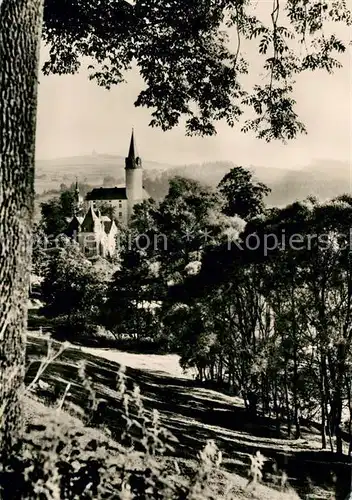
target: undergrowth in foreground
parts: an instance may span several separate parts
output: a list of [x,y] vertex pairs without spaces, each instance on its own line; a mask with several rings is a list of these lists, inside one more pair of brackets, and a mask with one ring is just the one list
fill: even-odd
[[[88,396],[86,412],[78,419],[61,410],[64,406],[70,410],[70,405],[65,400],[69,390],[69,385],[54,409],[47,409],[47,415],[43,424],[29,423],[22,439],[22,445],[6,469],[0,466],[0,497],[6,499],[47,499],[56,500],[101,499],[142,500],[156,499],[165,500],[209,500],[221,498],[240,499],[238,487],[231,482],[231,476],[220,469],[222,456],[214,441],[209,441],[199,454],[197,466],[185,468],[185,464],[167,455],[178,440],[162,425],[158,411],[154,410],[151,415],[145,410],[139,388],[136,384],[131,391],[127,389],[125,370],[122,366],[116,379],[116,392],[121,404],[121,413],[124,424],[119,442],[114,441],[107,429],[100,428],[96,416],[99,410],[99,401],[83,364],[79,368],[79,373]],[[260,479],[263,456],[253,457],[249,475],[252,488]],[[36,384],[40,384],[40,378],[36,377],[29,387],[29,393],[35,391]],[[32,404],[40,404],[31,395]]]

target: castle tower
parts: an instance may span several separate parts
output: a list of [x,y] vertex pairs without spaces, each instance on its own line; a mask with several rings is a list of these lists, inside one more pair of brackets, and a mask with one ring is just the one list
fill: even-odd
[[142,180],[143,173],[142,166],[142,162],[140,158],[137,153],[134,136],[134,132],[132,128],[131,140],[130,143],[129,151],[128,155],[125,160],[125,171],[126,187],[128,220],[131,216],[133,211],[133,206],[137,203],[142,202],[143,198],[143,178]]
[[83,199],[83,198],[80,194],[78,183],[78,179],[76,177],[76,182],[75,186],[73,204],[73,215],[78,215],[82,207]]

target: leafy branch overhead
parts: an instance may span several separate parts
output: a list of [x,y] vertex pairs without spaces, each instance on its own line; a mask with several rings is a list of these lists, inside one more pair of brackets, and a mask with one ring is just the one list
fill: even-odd
[[[260,2],[261,17],[256,12],[257,0],[136,0],[130,3],[124,0],[45,0],[43,40],[50,46],[50,55],[43,68],[45,74],[75,74],[87,57],[93,62],[88,66],[91,79],[106,88],[122,82],[127,71],[136,64],[146,85],[137,97],[135,105],[153,109],[150,125],[168,130],[179,124],[181,118],[185,118],[187,134],[212,135],[216,133],[215,123],[223,119],[232,127],[249,108],[241,130],[245,132],[253,130],[258,137],[270,141],[274,139],[285,141],[307,131],[295,111],[295,102],[292,96],[295,76],[304,71],[322,69],[332,72],[341,65],[336,56],[346,50],[345,42],[327,31],[335,23],[352,24],[352,17],[345,0],[276,0]],[[260,59],[264,77],[258,77],[257,70],[244,55],[251,43],[255,45],[256,62]],[[243,75],[253,74],[257,82],[251,90],[243,82]]]

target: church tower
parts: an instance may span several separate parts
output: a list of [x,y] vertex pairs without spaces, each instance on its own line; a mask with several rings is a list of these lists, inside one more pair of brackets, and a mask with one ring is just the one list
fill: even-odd
[[143,198],[143,178],[142,162],[140,158],[137,153],[134,136],[134,131],[132,130],[130,145],[128,155],[125,160],[125,170],[126,188],[128,220],[131,216],[133,211],[133,206],[137,203],[142,202]]

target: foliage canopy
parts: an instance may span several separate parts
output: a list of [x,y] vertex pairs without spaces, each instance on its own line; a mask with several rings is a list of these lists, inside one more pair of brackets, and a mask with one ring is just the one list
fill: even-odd
[[[345,0],[277,0],[262,2],[258,14],[257,3],[253,0],[136,0],[132,4],[122,0],[45,0],[43,39],[50,47],[50,55],[43,68],[45,74],[75,74],[86,57],[93,61],[89,66],[90,77],[106,89],[123,81],[125,74],[133,65],[137,66],[146,86],[138,95],[135,105],[153,109],[150,125],[169,130],[180,123],[181,118],[185,118],[187,134],[214,135],[216,122],[223,119],[232,127],[244,113],[246,108],[250,108],[249,118],[242,123],[242,132],[253,130],[259,138],[269,141],[276,139],[284,141],[306,131],[295,111],[295,102],[292,96],[295,76],[305,71],[323,69],[330,73],[341,66],[336,56],[346,50],[346,44],[333,33],[327,32],[333,23],[352,24],[352,17]],[[254,53],[260,61],[264,76],[258,78],[258,70],[244,55],[251,42],[255,45]],[[255,85],[251,90],[243,83],[243,74],[255,75]]]

